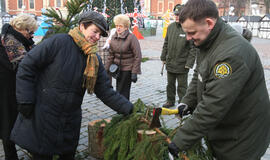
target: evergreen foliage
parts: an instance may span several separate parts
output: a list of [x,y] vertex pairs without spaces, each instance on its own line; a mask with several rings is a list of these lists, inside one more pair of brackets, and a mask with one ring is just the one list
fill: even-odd
[[[94,10],[95,6],[96,7],[98,12],[103,12],[105,0],[91,0],[93,1],[85,0],[70,0],[66,2],[65,6],[67,10],[67,15],[68,16],[64,17],[62,12],[58,9],[51,8],[47,9],[46,8],[47,12],[43,13],[41,13],[49,18],[45,21],[51,26],[49,27],[45,27],[51,31],[47,33],[53,34],[58,33],[68,33],[68,31],[78,24],[78,16],[82,11],[87,10]],[[106,9],[105,13],[110,16],[107,19],[108,24],[111,26],[113,23],[113,19],[115,15],[121,14],[121,0],[106,0]],[[123,9],[124,9],[126,13],[133,13],[134,11],[134,5],[133,0],[123,0]],[[51,35],[47,36],[47,34],[45,38],[49,37]]]
[[111,25],[114,17],[115,16],[119,14],[121,14],[121,4],[120,0],[107,0],[106,3],[107,8],[106,13],[107,14],[110,16],[107,18],[107,23],[108,21],[109,27]]
[[137,0],[136,5],[137,9],[138,7],[138,12],[141,12],[141,9],[140,0]]
[[59,33],[66,33],[72,28],[78,24],[78,17],[79,13],[86,9],[87,5],[89,4],[89,0],[70,0],[68,1],[67,1],[65,6],[68,12],[66,17],[63,16],[62,12],[58,9],[51,8],[47,9],[46,8],[47,12],[43,13],[41,13],[49,18],[46,22],[47,23],[51,25],[52,26],[48,27],[49,30],[53,30],[52,34]]
[[93,7],[97,7],[97,11],[99,12],[103,12],[104,4],[104,0],[93,0],[91,6],[92,6],[92,10],[95,8]]
[[[104,160],[147,160],[169,160],[168,153],[168,145],[166,139],[173,137],[177,129],[172,130],[165,127],[160,129],[166,136],[157,133],[153,135],[149,135],[145,134],[149,129],[149,124],[145,123],[142,119],[146,120],[150,122],[152,118],[151,113],[154,106],[147,106],[139,99],[134,105],[133,113],[128,116],[117,115],[112,118],[111,122],[106,124],[104,131],[103,143],[106,149],[104,155]],[[207,149],[207,145],[206,140],[202,140],[195,145],[189,150],[185,153],[180,153],[180,157],[186,155],[189,160],[213,160],[210,150]],[[137,131],[142,130],[144,131],[141,138]],[[178,160],[182,160],[182,158],[178,158]]]
[[123,3],[123,9],[124,9],[126,13],[133,13],[134,11],[134,4],[133,0],[123,0],[124,5]]

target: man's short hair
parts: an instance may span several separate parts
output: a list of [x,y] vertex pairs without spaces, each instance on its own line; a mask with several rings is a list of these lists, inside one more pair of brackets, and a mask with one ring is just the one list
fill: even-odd
[[218,12],[217,6],[216,5],[213,1],[209,0],[189,0],[185,5],[181,11],[179,17],[179,22],[182,23],[186,20],[189,19],[193,20],[193,21],[197,22],[205,18],[213,18],[217,19],[219,17]]

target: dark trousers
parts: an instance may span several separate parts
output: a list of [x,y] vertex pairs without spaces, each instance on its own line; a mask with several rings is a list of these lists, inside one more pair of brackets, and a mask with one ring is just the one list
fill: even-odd
[[[33,156],[33,160],[53,160],[53,156],[43,155],[36,154],[32,154]],[[75,157],[75,153],[70,153],[72,154],[67,154],[59,155],[59,159],[57,160],[75,160],[74,155]]]
[[177,93],[179,98],[178,102],[180,103],[182,99],[186,92],[187,86],[187,80],[188,74],[186,73],[182,74],[167,72],[167,102],[169,102],[173,104],[175,103],[176,89],[176,79],[177,81]]
[[2,141],[5,154],[5,160],[18,160],[17,152],[15,146],[15,144],[13,142],[9,140],[5,140],[3,139]]
[[116,89],[118,92],[129,100],[130,96],[131,80],[131,71],[122,71],[120,72],[120,76],[116,81]]

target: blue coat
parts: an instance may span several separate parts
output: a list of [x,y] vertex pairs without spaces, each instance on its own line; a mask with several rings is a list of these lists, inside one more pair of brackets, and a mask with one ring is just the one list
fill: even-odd
[[[69,35],[65,34],[58,34],[44,41],[29,52],[20,64],[17,75],[16,84],[17,85],[16,94],[18,103],[31,103],[35,104],[34,113],[30,119],[26,119],[19,113],[14,127],[12,131],[11,138],[15,143],[31,152],[44,155],[60,154],[64,154],[76,151],[79,139],[81,122],[82,115],[81,110],[81,106],[85,92],[85,88],[82,88],[83,76],[87,58]],[[128,114],[132,109],[133,105],[126,99],[115,91],[113,89],[99,56],[99,64],[98,77],[96,83],[94,92],[98,98],[111,108],[121,114]]]

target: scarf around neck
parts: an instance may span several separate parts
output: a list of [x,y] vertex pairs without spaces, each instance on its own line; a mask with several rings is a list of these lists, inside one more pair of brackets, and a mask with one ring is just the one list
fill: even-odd
[[92,43],[87,41],[84,36],[79,29],[79,27],[75,27],[74,29],[70,30],[68,34],[72,37],[75,42],[84,53],[87,57],[87,62],[86,67],[84,71],[83,83],[82,87],[84,87],[86,88],[88,93],[91,94],[94,92],[94,88],[95,86],[98,73],[99,62],[97,57],[96,55],[97,49],[98,51],[97,44],[98,43]]

